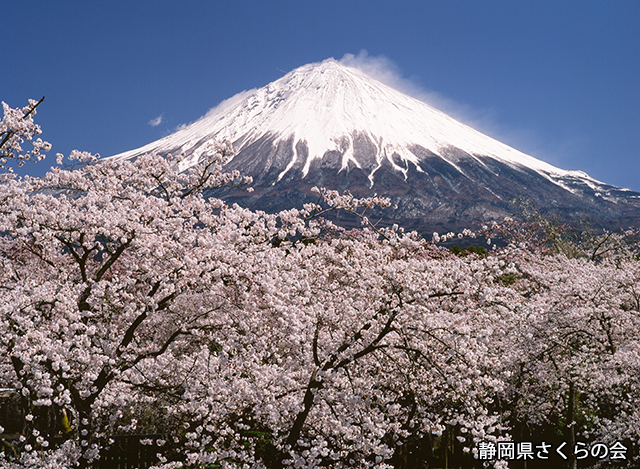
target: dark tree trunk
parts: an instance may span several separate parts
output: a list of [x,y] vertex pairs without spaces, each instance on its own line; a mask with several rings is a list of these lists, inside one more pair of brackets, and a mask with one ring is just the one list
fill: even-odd
[[575,455],[575,426],[574,422],[575,410],[575,386],[572,380],[569,384],[568,399],[566,419],[566,431],[567,443],[569,447],[569,469],[577,469],[577,461]]

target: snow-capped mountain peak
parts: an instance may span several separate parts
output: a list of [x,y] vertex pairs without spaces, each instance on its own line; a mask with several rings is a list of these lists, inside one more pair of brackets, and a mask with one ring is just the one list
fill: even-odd
[[[345,170],[350,162],[361,169],[361,164],[354,155],[354,135],[366,135],[375,147],[377,164],[371,170],[369,177],[372,185],[375,181],[374,175],[384,158],[397,170],[406,174],[406,162],[410,162],[421,172],[420,159],[410,148],[417,145],[443,158],[455,167],[455,159],[447,157],[447,148],[454,147],[472,155],[481,155],[499,159],[506,162],[557,175],[565,175],[569,173],[527,155],[497,141],[461,123],[423,102],[399,92],[371,78],[358,69],[346,66],[333,59],[298,67],[280,79],[260,89],[242,93],[233,105],[226,102],[211,111],[199,121],[176,133],[140,149],[116,155],[120,158],[126,158],[144,151],[183,151],[194,155],[190,163],[195,164],[204,143],[214,139],[231,140],[238,151],[267,134],[275,135],[274,144],[291,139],[293,154],[292,159],[279,175],[278,180],[303,158],[302,175],[307,176],[312,161],[323,157],[328,150],[341,153],[340,169]],[[306,155],[300,155],[298,143],[306,146]],[[395,153],[405,164],[396,164]]]
[[422,207],[402,216],[409,217],[424,217],[428,210],[451,205],[451,198],[463,198],[465,206],[473,206],[482,213],[481,218],[490,218],[504,211],[508,201],[516,197],[538,195],[542,206],[548,203],[573,206],[572,197],[579,201],[594,197],[614,203],[637,196],[597,181],[581,171],[566,171],[534,158],[481,133],[423,102],[400,92],[370,77],[362,71],[332,59],[301,66],[262,88],[243,92],[220,104],[201,119],[171,135],[138,149],[119,154],[113,158],[133,158],[144,153],[186,153],[186,166],[196,164],[201,154],[213,140],[231,141],[238,153],[228,165],[254,178],[258,185],[275,187],[273,191],[294,186],[304,192],[303,186],[332,184],[344,189],[353,185],[382,193],[380,183],[398,193],[418,192],[413,201]]

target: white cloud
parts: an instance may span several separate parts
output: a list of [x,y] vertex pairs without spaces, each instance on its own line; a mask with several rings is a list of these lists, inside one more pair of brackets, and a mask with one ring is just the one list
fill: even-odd
[[163,118],[164,112],[157,117],[149,121],[148,124],[152,126],[153,127],[155,127],[161,124],[163,120]]

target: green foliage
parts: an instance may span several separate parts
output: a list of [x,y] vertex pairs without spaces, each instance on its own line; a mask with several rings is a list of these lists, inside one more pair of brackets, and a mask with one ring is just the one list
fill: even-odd
[[461,257],[465,257],[471,254],[475,254],[482,258],[487,257],[487,252],[485,248],[481,246],[468,246],[463,248],[458,245],[455,245],[448,249],[453,254]]
[[514,284],[520,277],[517,273],[511,272],[512,273],[507,273],[497,277],[496,280],[500,283],[505,286],[510,286]]

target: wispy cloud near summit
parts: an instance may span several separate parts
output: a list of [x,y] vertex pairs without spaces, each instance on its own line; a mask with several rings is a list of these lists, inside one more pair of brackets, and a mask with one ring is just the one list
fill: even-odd
[[152,126],[153,127],[160,125],[163,121],[164,112],[157,117],[149,121],[148,124]]

